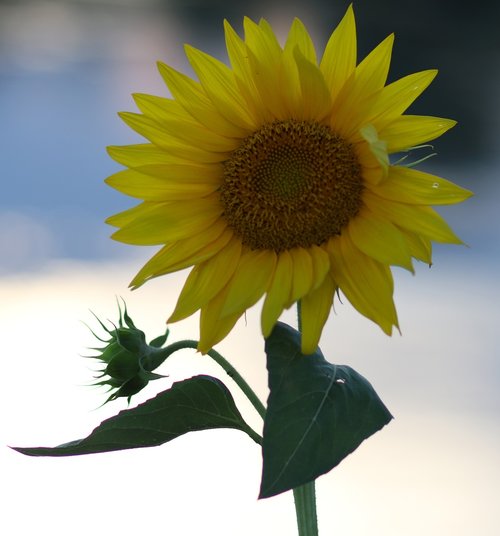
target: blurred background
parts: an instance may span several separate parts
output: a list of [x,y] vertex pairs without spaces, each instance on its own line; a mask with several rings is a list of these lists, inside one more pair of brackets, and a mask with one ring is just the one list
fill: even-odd
[[[67,459],[29,459],[10,451],[5,445],[54,445],[81,437],[125,405],[120,402],[100,408],[105,395],[84,386],[92,381],[91,364],[77,356],[94,343],[81,321],[92,323],[89,307],[101,317],[116,318],[115,295],[123,295],[135,320],[151,337],[161,333],[186,274],[178,274],[157,280],[130,294],[127,283],[154,249],[130,247],[110,241],[104,218],[135,203],[102,184],[105,177],[120,168],[106,155],[105,146],[140,143],[140,138],[118,120],[117,111],[136,111],[130,93],[168,94],[155,67],[158,59],[192,75],[181,46],[187,42],[226,61],[222,24],[226,17],[241,35],[243,16],[268,19],[282,39],[296,15],[306,24],[320,52],[350,3],[342,0],[203,1],[199,0],[0,0],[0,141],[2,192],[0,196],[0,328],[4,381],[0,395],[3,425],[0,434],[0,461],[5,512],[0,519],[7,535],[107,532],[190,535],[295,534],[292,494],[257,502],[261,459],[257,447],[236,432],[220,431],[186,436],[160,448]],[[389,536],[499,534],[500,363],[496,341],[500,317],[500,243],[498,130],[500,126],[499,4],[490,0],[472,4],[448,1],[359,0],[355,3],[360,59],[392,31],[397,35],[389,81],[422,69],[439,68],[437,79],[412,107],[410,113],[451,117],[460,124],[434,143],[438,155],[420,167],[473,190],[476,196],[463,204],[441,210],[468,247],[436,247],[432,270],[420,265],[416,278],[396,270],[396,297],[403,335],[390,339],[344,304],[338,306],[328,322],[321,345],[328,360],[353,366],[372,382],[397,419],[317,483],[321,534]],[[257,307],[220,346],[266,398],[266,376]],[[165,370],[169,381],[149,386],[136,400],[144,400],[177,379],[202,372],[220,374],[210,363],[194,354],[173,358]],[[197,328],[196,318],[173,327],[173,338],[192,337]],[[248,420],[259,428],[258,419],[242,401]]]

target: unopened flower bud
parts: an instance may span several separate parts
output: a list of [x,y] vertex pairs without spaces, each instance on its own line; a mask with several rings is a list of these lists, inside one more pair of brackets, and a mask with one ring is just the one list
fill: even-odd
[[114,329],[109,329],[96,317],[102,327],[111,337],[105,341],[92,332],[106,346],[93,349],[101,353],[96,356],[88,356],[99,360],[103,367],[96,378],[98,381],[93,385],[108,386],[110,391],[113,391],[106,402],[122,397],[127,397],[129,402],[132,396],[141,390],[152,380],[165,377],[153,372],[170,354],[166,349],[162,348],[168,336],[168,329],[164,335],[154,339],[147,344],[144,332],[137,328],[129,316],[125,306],[123,312],[119,306],[119,327],[113,325]]

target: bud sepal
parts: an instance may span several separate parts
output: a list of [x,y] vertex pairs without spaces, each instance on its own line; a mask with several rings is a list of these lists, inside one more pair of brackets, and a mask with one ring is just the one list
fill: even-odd
[[169,330],[147,343],[144,332],[136,327],[133,321],[128,314],[125,302],[123,308],[118,305],[119,313],[118,327],[112,323],[113,329],[109,328],[94,314],[100,325],[111,338],[103,339],[99,337],[91,330],[92,334],[106,346],[92,349],[101,354],[87,357],[98,359],[103,368],[98,371],[97,381],[92,385],[101,386],[108,386],[111,393],[105,403],[121,397],[126,397],[130,403],[131,397],[143,389],[150,381],[166,377],[165,376],[152,372],[160,366],[171,353],[162,347],[168,338]]

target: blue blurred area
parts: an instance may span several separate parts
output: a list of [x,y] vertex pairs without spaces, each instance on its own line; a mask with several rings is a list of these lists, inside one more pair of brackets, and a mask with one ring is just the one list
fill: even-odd
[[107,75],[93,66],[81,66],[77,69],[53,73],[14,73],[2,75],[1,98],[3,123],[9,126],[0,133],[0,142],[6,154],[2,171],[7,188],[3,189],[1,208],[26,214],[55,230],[59,236],[58,253],[74,257],[87,257],[97,254],[84,228],[89,224],[96,231],[93,221],[97,218],[103,219],[110,209],[118,208],[116,196],[102,185],[103,176],[114,169],[103,148],[118,134],[103,94],[103,81]]
[[107,216],[128,206],[132,203],[104,185],[104,178],[119,168],[106,154],[106,145],[138,142],[137,136],[123,125],[115,114],[120,110],[133,108],[131,91],[163,90],[149,81],[155,73],[155,62],[167,48],[161,34],[169,26],[156,23],[152,4],[147,2],[136,6],[132,3],[86,2],[30,2],[0,3],[0,111],[3,121],[0,137],[2,152],[2,182],[4,186],[0,200],[0,272],[35,270],[53,257],[93,259],[125,254],[128,250],[108,239],[111,230],[103,222]]
[[[0,199],[0,273],[37,269],[52,258],[99,259],[131,254],[133,249],[107,239],[111,231],[103,222],[106,217],[135,203],[105,186],[102,179],[119,168],[106,154],[105,146],[140,142],[141,138],[123,125],[115,114],[121,110],[135,110],[130,94],[136,91],[167,95],[154,64],[159,58],[189,73],[181,46],[186,41],[225,59],[222,20],[226,16],[240,32],[242,16],[267,17],[283,35],[295,15],[303,18],[321,48],[349,2],[259,2],[119,0],[30,1],[0,2],[0,95],[2,171],[2,192]],[[476,199],[444,212],[464,240],[477,245],[476,253],[499,254],[498,227],[499,219],[493,198],[498,192],[496,181],[498,159],[494,134],[500,118],[492,100],[498,93],[500,76],[498,62],[493,62],[495,49],[492,16],[496,7],[488,2],[472,14],[443,1],[426,11],[426,2],[409,6],[388,0],[374,4],[362,0],[356,4],[361,56],[393,30],[397,35],[391,79],[425,68],[440,67],[441,75],[420,100],[414,112],[449,116],[459,119],[462,123],[435,145],[440,155],[426,164],[429,171],[440,173],[476,191]],[[460,36],[469,23],[473,35]]]

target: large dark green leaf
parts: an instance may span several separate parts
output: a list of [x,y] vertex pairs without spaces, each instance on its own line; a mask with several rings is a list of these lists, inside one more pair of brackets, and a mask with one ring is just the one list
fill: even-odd
[[160,445],[189,432],[217,428],[230,428],[242,430],[258,441],[258,436],[250,429],[241,416],[227,387],[219,380],[210,376],[201,375],[173,384],[171,388],[162,392],[155,397],[134,408],[122,411],[115,416],[102,422],[88,437],[52,448],[45,447],[27,448],[16,447],[15,450],[31,456],[68,456]]
[[332,469],[359,446],[361,442],[380,429],[393,418],[367,380],[348,366],[337,366],[326,361],[319,349],[314,354],[305,356],[300,353],[300,333],[285,324],[279,322],[266,342],[267,362],[270,392],[264,427],[263,444],[263,471],[260,494],[260,498],[270,497],[309,482]]

